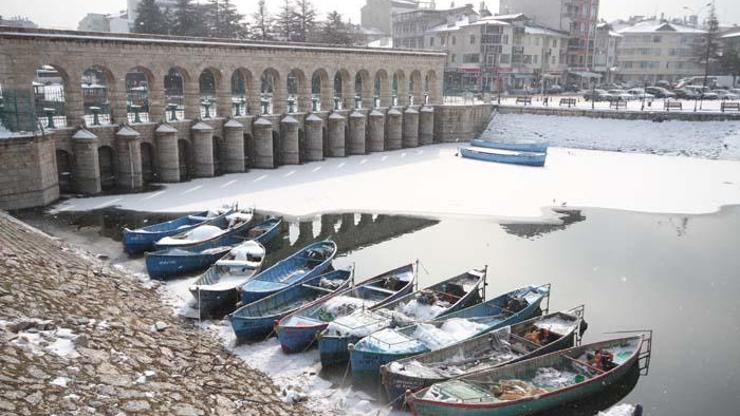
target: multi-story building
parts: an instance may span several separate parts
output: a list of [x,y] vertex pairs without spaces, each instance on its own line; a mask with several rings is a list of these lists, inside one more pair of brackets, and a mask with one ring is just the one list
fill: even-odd
[[575,73],[592,70],[595,44],[596,28],[598,21],[599,0],[500,0],[500,10],[501,14],[523,13],[531,19],[534,24],[560,31],[569,33],[569,38],[567,52],[567,66]]
[[38,25],[33,22],[27,18],[19,16],[7,18],[0,16],[0,26],[8,26],[26,28],[38,28]]
[[392,33],[392,18],[393,14],[406,12],[415,10],[426,4],[424,3],[420,4],[420,0],[366,0],[366,5],[361,8],[361,27],[369,29],[374,29],[378,30],[389,37]]
[[432,29],[441,25],[454,25],[469,17],[477,18],[478,14],[474,9],[472,5],[469,4],[462,7],[447,9],[434,9],[428,8],[393,14],[393,44],[395,48],[430,49],[436,49],[433,47],[428,47],[425,43],[425,35]]
[[595,38],[595,42],[593,62],[593,70],[597,73],[601,75],[601,82],[612,83],[615,75],[619,69],[619,64],[617,52],[623,35],[616,32],[610,24],[602,22],[597,27]]
[[622,38],[617,50],[619,61],[619,70],[618,79],[625,82],[644,83],[654,83],[660,80],[675,81],[685,77],[702,74],[704,70],[698,59],[694,56],[694,46],[700,37],[706,33],[704,30],[653,19],[644,21],[618,30]]
[[95,32],[128,33],[130,32],[127,15],[125,11],[115,14],[107,14],[89,13],[78,23],[78,30],[82,31]]
[[721,39],[724,50],[734,49],[738,54],[740,52],[740,29],[734,29],[722,34]]

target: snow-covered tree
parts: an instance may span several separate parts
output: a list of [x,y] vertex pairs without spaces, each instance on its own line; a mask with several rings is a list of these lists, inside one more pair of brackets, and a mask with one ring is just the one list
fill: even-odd
[[165,15],[158,5],[155,2],[155,0],[144,0],[138,5],[137,12],[137,17],[134,23],[134,33],[159,34],[166,34],[169,32],[168,23]]

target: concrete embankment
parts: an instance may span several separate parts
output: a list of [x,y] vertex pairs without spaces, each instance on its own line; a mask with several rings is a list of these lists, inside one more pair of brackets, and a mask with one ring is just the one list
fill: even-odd
[[630,120],[655,120],[666,121],[671,120],[694,121],[740,121],[740,113],[702,112],[690,112],[646,111],[616,110],[566,108],[558,107],[495,105],[494,110],[502,114],[527,114],[561,116],[576,117],[603,118]]
[[163,305],[156,290],[145,286],[135,278],[11,218],[0,211],[0,384],[0,414],[18,415],[61,414],[234,415],[298,415],[307,413],[302,407],[285,404],[280,399],[279,390],[266,375],[250,368],[207,334],[176,318],[171,310]]

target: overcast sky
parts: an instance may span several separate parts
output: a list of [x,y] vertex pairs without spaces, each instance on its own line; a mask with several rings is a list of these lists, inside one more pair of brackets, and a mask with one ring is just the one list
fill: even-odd
[[[89,12],[109,13],[125,9],[126,0],[0,0],[0,15],[8,17],[17,15],[26,16],[41,26],[48,27],[76,29],[78,21]],[[654,15],[662,12],[669,16],[682,16],[688,13],[683,8],[688,7],[698,10],[709,0],[601,0],[600,18],[611,20],[632,15]],[[312,0],[321,13],[335,9],[355,23],[360,22],[360,9],[365,0]],[[719,18],[724,23],[740,23],[740,7],[737,0],[716,0]],[[243,14],[250,16],[256,6],[257,0],[233,0]],[[490,9],[495,12],[498,8],[498,0],[487,0]],[[437,8],[448,7],[451,0],[437,0]],[[267,0],[269,6],[276,9],[283,0]],[[472,3],[478,5],[481,0],[457,0],[456,4]]]

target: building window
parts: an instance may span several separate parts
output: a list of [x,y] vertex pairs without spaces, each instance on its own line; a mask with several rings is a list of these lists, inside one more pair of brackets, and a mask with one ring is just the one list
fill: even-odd
[[501,64],[508,64],[510,61],[510,55],[508,54],[502,54],[499,60]]
[[455,63],[456,61],[456,56],[457,55],[453,54],[451,56],[451,63]]
[[474,44],[476,39],[475,35],[471,35],[470,38],[470,43],[471,45]]
[[480,61],[480,55],[478,54],[464,54],[463,57],[463,63],[479,63]]
[[434,46],[434,37],[430,37],[429,40],[429,46],[432,47]]
[[509,37],[508,35],[504,35],[503,38],[503,42],[501,42],[505,45],[508,45],[509,43]]
[[452,38],[452,45],[456,45],[456,36],[453,35]]

